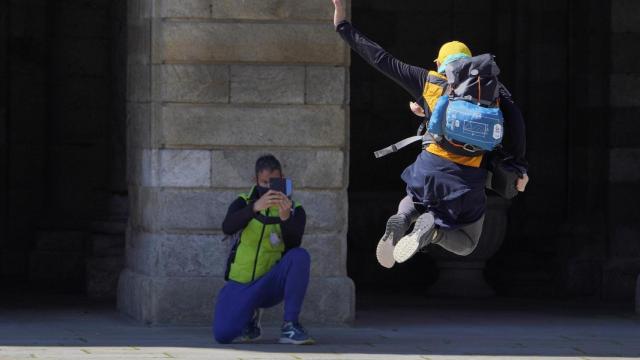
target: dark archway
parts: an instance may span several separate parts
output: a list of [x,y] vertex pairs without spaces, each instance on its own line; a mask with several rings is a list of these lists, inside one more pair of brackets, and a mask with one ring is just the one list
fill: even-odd
[[114,298],[114,278],[122,267],[124,242],[123,233],[127,207],[125,177],[125,98],[126,54],[125,1],[8,1],[2,2],[0,25],[0,220],[0,280],[4,288],[32,292],[85,294],[95,297]]
[[[433,68],[432,61],[441,43],[454,39],[465,41],[475,53],[493,52],[502,71],[501,79],[512,92],[527,121],[527,148],[532,180],[527,192],[516,199],[509,210],[509,223],[505,243],[489,263],[485,274],[499,295],[536,297],[585,296],[602,296],[603,255],[607,246],[605,226],[607,169],[607,125],[599,120],[605,113],[608,106],[609,23],[610,11],[608,2],[579,3],[569,0],[528,3],[507,1],[453,1],[445,3],[410,1],[398,3],[352,0],[352,17],[354,25],[397,57],[410,64]],[[372,152],[413,134],[418,123],[408,108],[409,96],[399,87],[364,63],[357,55],[353,55],[351,71],[350,226],[348,238],[349,274],[362,292],[380,293],[382,289],[423,293],[438,275],[429,254],[420,254],[407,264],[386,271],[375,262],[375,246],[384,230],[384,224],[404,194],[404,186],[398,175],[414,159],[420,148],[414,147],[379,160],[374,159]]]

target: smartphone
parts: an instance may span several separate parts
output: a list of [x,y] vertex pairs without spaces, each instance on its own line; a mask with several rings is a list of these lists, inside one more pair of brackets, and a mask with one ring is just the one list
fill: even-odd
[[291,197],[293,188],[291,179],[289,178],[270,178],[269,184],[269,188],[272,190],[279,191],[283,193],[288,197]]

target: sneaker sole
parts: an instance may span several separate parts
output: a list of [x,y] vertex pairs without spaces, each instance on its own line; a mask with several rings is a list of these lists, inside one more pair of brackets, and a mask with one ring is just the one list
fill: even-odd
[[405,262],[418,252],[420,245],[420,241],[422,237],[431,233],[434,227],[434,222],[435,220],[431,214],[425,213],[420,217],[415,225],[414,231],[410,234],[405,236],[399,240],[394,249],[393,254],[394,260],[399,263]]
[[279,341],[280,344],[284,344],[303,345],[310,345],[315,344],[315,340],[311,339],[303,340],[295,340],[287,338],[280,338]]
[[377,245],[376,252],[376,258],[380,265],[386,268],[391,268],[394,266],[395,262],[393,254],[395,245],[394,244],[404,233],[402,230],[405,224],[404,218],[396,214],[390,217],[387,222],[385,233]]
[[261,335],[255,338],[239,338],[233,341],[233,343],[240,344],[244,344],[251,343],[259,341],[262,337]]

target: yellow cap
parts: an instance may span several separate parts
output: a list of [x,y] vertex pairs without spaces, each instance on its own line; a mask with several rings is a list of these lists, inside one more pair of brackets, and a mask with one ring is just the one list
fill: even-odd
[[467,46],[463,43],[459,41],[452,41],[446,43],[442,45],[439,51],[437,59],[434,60],[434,62],[437,61],[441,64],[443,64],[445,60],[448,56],[461,53],[470,56],[472,56],[471,52]]

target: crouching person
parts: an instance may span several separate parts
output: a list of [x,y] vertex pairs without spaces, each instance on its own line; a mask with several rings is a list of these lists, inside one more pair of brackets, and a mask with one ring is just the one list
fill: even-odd
[[300,204],[290,199],[283,192],[270,189],[270,181],[274,178],[283,178],[280,162],[272,155],[265,155],[258,159],[255,166],[256,183],[247,194],[242,194],[230,205],[222,226],[223,232],[228,235],[233,235],[235,243],[227,262],[226,284],[220,291],[217,298],[213,328],[214,338],[220,343],[256,341],[261,335],[260,319],[263,309],[272,307],[284,301],[284,320],[279,342],[293,344],[311,344],[315,342],[300,324],[298,320],[308,284],[310,271],[310,258],[308,252],[300,247],[306,221],[305,211]]

